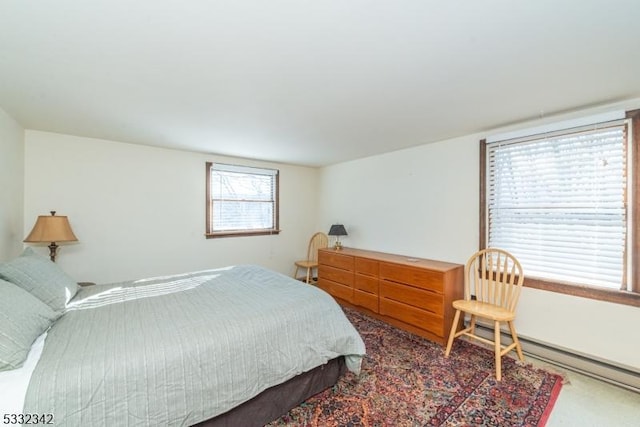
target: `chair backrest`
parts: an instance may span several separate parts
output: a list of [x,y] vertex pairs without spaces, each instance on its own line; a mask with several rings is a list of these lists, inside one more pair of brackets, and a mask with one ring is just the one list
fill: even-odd
[[325,233],[321,232],[317,232],[311,237],[308,248],[307,256],[307,260],[312,261],[317,261],[318,255],[318,249],[328,247],[328,237]]
[[522,267],[519,261],[511,254],[505,250],[494,248],[489,248],[478,251],[470,257],[465,267],[465,299],[469,300],[474,292],[477,301],[493,304],[502,307],[511,311],[515,311],[519,298],[524,278]]

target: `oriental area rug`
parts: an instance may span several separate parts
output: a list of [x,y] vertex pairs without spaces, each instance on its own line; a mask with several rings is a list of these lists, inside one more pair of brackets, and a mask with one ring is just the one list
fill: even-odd
[[544,426],[562,386],[563,377],[507,356],[503,357],[501,383],[495,380],[494,356],[492,351],[461,339],[455,341],[449,358],[444,359],[444,348],[432,342],[345,307],[344,312],[362,336],[367,349],[360,376],[348,373],[341,378],[335,386],[312,397],[279,419],[269,424],[270,427],[283,426],[480,426]]

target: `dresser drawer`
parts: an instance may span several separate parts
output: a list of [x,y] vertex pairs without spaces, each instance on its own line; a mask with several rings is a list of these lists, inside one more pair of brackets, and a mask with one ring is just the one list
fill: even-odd
[[322,250],[318,252],[318,258],[319,264],[328,265],[332,266],[336,268],[353,271],[354,269],[354,256],[345,255],[334,252],[324,251]]
[[441,293],[443,292],[443,274],[438,272],[414,267],[409,267],[405,265],[382,262],[380,264],[380,278],[395,282],[409,284],[416,287],[432,290]]
[[379,313],[401,321],[437,335],[439,337],[444,337],[444,330],[443,317],[434,314],[427,311],[394,301],[383,298],[379,299]]
[[354,276],[353,271],[344,270],[336,268],[326,265],[319,265],[319,277],[351,287],[353,286]]
[[353,304],[353,288],[342,284],[321,278],[319,278],[317,286],[333,296],[339,298]]
[[380,298],[385,298],[426,310],[437,315],[442,316],[444,307],[444,298],[442,294],[436,293],[405,285],[398,284],[393,282],[389,282],[382,280],[379,289]]
[[355,257],[355,272],[365,275],[378,277],[379,273],[379,262],[377,261],[365,258]]
[[379,311],[378,306],[378,296],[370,293],[357,290],[354,290],[353,297],[353,304],[359,306],[366,308],[376,313]]
[[378,295],[379,291],[379,281],[377,277],[365,276],[358,274],[354,275],[354,288],[373,294]]

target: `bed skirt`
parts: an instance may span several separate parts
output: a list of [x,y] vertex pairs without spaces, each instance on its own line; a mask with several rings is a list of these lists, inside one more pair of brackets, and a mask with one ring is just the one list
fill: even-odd
[[250,400],[223,414],[197,424],[200,427],[236,427],[240,425],[247,427],[261,427],[285,414],[291,409],[297,406],[310,397],[334,385],[340,377],[347,371],[344,356],[331,360],[327,363],[295,377],[282,384],[269,388]]

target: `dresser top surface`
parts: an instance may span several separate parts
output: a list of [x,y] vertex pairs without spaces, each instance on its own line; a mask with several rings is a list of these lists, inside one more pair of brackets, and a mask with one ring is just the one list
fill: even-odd
[[338,251],[332,248],[326,248],[320,249],[320,251],[333,254],[360,257],[379,261],[388,262],[421,268],[425,268],[444,272],[462,267],[461,264],[452,263],[402,255],[352,248],[344,247]]

